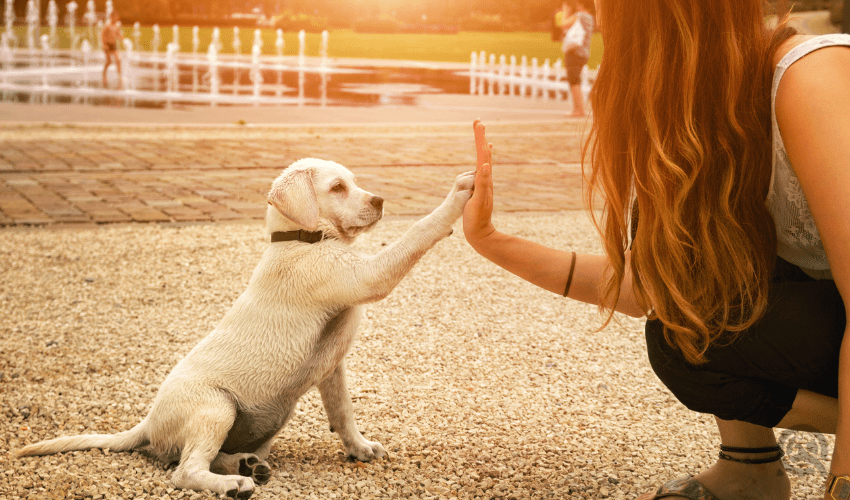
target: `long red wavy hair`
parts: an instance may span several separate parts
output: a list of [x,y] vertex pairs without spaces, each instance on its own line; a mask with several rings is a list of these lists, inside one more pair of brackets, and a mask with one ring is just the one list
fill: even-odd
[[[781,44],[796,32],[782,23],[775,29],[766,28],[762,0],[658,0],[630,1],[600,0],[596,7],[606,49],[590,99],[595,119],[582,155],[589,160],[587,203],[592,208],[601,197],[603,211],[593,216],[614,271],[602,294],[607,304],[616,303],[625,272],[625,252],[630,248],[636,298],[651,318],[663,322],[666,340],[694,364],[704,363],[706,348],[720,339],[730,339],[755,323],[766,310],[767,293],[776,253],[775,226],[765,204],[771,173],[771,89],[774,55]],[[639,209],[634,240],[630,241],[629,226],[635,201]]]

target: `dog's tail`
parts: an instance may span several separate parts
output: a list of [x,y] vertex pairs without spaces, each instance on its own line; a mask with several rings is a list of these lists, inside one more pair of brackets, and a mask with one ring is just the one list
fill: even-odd
[[67,451],[84,450],[95,448],[108,448],[113,451],[125,451],[135,449],[147,445],[149,441],[147,433],[147,418],[130,430],[115,434],[102,434],[82,435],[56,438],[29,445],[15,452],[13,456],[18,457],[53,454]]

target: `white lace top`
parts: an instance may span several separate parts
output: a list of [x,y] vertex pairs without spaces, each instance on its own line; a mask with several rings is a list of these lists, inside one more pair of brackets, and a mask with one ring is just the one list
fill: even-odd
[[818,279],[832,279],[829,263],[818,231],[799,182],[789,160],[780,132],[775,112],[775,98],[780,81],[786,70],[795,62],[810,53],[821,48],[839,45],[850,46],[850,35],[840,34],[817,36],[800,44],[787,53],[779,62],[774,75],[771,95],[772,105],[773,166],[770,187],[767,199],[767,205],[775,221],[778,243],[777,252],[778,256],[799,267],[812,277]]

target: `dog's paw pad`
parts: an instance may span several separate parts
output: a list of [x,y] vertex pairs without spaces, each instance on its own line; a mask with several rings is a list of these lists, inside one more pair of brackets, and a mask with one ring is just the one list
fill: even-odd
[[257,484],[265,484],[270,480],[271,476],[271,469],[268,467],[260,464],[255,467],[254,472],[254,479]]
[[260,461],[256,456],[250,456],[239,460],[239,474],[246,477],[250,477],[258,484],[265,484],[271,477],[271,470],[267,463]]

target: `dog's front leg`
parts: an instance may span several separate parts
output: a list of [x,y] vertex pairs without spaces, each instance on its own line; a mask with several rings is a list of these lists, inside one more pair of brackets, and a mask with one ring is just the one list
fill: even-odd
[[387,454],[380,443],[369,441],[362,436],[355,423],[353,412],[353,407],[345,379],[346,373],[344,359],[318,386],[331,427],[340,437],[345,447],[347,455],[361,461],[368,461],[374,458],[381,458]]
[[[471,195],[474,179],[474,172],[468,172],[458,176],[451,191],[441,205],[428,215],[417,222],[396,241],[359,267],[357,276],[352,282],[360,284],[369,292],[365,299],[369,302],[379,300],[389,294],[419,259],[440,240],[452,234],[452,224],[459,219],[463,212],[464,206]],[[355,297],[353,302],[358,303],[362,302],[363,297]]]

